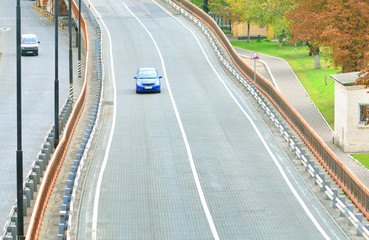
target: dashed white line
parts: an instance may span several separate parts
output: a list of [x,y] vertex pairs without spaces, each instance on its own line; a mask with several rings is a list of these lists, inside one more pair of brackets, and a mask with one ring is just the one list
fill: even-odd
[[172,104],[177,120],[178,124],[180,128],[185,145],[190,164],[192,172],[200,200],[204,211],[214,239],[218,240],[219,236],[217,231],[209,209],[204,195],[194,162],[190,146],[185,132],[184,127],[175,102],[171,89],[167,76],[165,64],[160,50],[158,46],[156,41],[150,32],[134,13],[122,2],[124,6],[135,18],[145,30],[150,37],[155,46],[160,58],[164,73],[164,77],[166,82],[168,91]]

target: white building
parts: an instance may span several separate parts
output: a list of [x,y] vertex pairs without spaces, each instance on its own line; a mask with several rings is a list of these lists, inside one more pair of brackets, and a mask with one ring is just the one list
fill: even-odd
[[364,85],[354,85],[354,84],[358,77],[359,72],[353,72],[351,73],[344,73],[331,75],[335,82],[335,129],[333,139],[336,145],[343,149],[344,152],[356,153],[363,152],[369,152],[369,125],[365,125],[367,119],[363,119],[363,111],[369,104],[369,89],[365,89]]

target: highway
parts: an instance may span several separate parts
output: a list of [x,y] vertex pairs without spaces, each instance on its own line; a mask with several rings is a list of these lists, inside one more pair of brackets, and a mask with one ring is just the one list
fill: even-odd
[[[32,7],[33,1],[23,0],[21,4],[22,24],[22,33],[33,33],[37,35],[40,42],[40,49],[39,56],[22,56],[22,108],[23,142],[24,178],[26,177],[46,135],[54,122],[54,82],[55,78],[54,71],[54,23],[44,17]],[[10,211],[16,200],[16,155],[17,145],[16,118],[17,114],[16,109],[16,3],[12,0],[1,0],[0,7],[0,74],[1,78],[0,97],[0,174],[1,178],[0,187],[0,210],[0,227],[4,226]],[[66,69],[59,72],[60,107],[68,96],[69,79],[68,68],[68,30],[60,29],[59,40],[59,69]]]
[[[257,111],[224,70],[199,30],[173,11],[165,8],[161,1],[141,0],[89,0],[91,9],[99,19],[103,31],[104,57],[104,94],[99,123],[84,171],[84,183],[81,187],[78,205],[79,212],[73,222],[72,239],[295,239],[347,239],[345,235],[314,196],[279,145]],[[163,77],[161,94],[136,94],[134,76],[138,67],[156,67]]]

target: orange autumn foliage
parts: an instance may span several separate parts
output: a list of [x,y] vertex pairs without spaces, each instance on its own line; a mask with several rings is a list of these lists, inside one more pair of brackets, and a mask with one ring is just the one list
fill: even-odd
[[369,87],[369,69],[368,65],[369,61],[369,2],[365,0],[295,0],[297,6],[286,16],[292,20],[291,28],[294,40],[300,40],[307,41],[311,44],[322,47],[328,51],[332,64],[337,68],[341,68],[343,72],[362,71],[362,76],[358,82]]

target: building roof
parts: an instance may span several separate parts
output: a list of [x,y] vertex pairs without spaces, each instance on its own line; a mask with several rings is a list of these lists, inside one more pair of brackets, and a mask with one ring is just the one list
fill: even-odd
[[345,86],[349,86],[354,84],[357,79],[358,79],[359,75],[360,72],[348,72],[350,73],[346,73],[334,74],[330,75],[331,78],[336,81],[340,83]]

